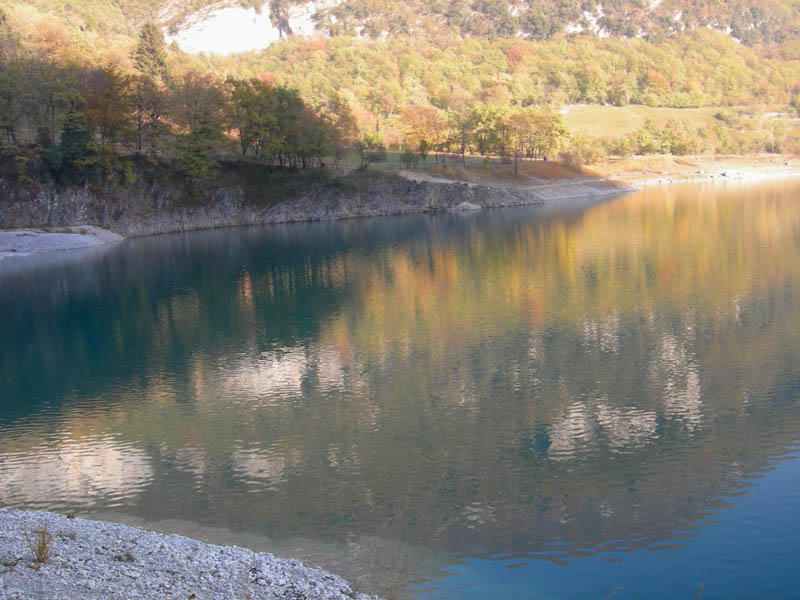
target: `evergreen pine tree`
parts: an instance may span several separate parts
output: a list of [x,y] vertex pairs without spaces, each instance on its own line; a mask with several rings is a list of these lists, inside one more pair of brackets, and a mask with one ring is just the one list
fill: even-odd
[[92,136],[83,113],[71,113],[64,119],[59,147],[62,158],[60,168],[62,176],[71,181],[78,181],[86,177],[91,177],[94,172],[97,155],[92,143]]
[[143,25],[139,33],[139,40],[133,54],[136,69],[145,75],[154,79],[166,82],[168,78],[164,37],[159,28],[154,23],[150,22]]

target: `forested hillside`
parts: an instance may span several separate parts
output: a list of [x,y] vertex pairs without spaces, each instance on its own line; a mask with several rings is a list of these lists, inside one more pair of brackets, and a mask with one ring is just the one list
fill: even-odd
[[[797,30],[799,2],[754,3],[657,1],[500,3],[493,0],[420,2],[350,0],[314,4],[319,32],[311,37],[291,36],[288,15],[296,4],[289,0],[273,0],[267,8],[286,36],[265,50],[226,56],[188,54],[164,41],[163,33],[209,5],[207,0],[168,4],[159,0],[75,0],[68,4],[37,0],[32,4],[10,3],[0,10],[0,154],[12,160],[17,177],[45,176],[63,180],[109,175],[129,177],[124,157],[140,153],[174,160],[188,181],[197,182],[215,172],[217,160],[236,157],[276,165],[307,166],[353,154],[363,164],[379,159],[386,150],[401,153],[408,164],[424,159],[430,151],[501,156],[546,156],[560,153],[581,160],[600,160],[605,154],[797,152],[800,147],[800,35]],[[575,104],[616,106],[641,105],[661,110],[632,130],[594,128],[591,136],[570,130],[562,116]],[[702,108],[691,120],[674,111]]]

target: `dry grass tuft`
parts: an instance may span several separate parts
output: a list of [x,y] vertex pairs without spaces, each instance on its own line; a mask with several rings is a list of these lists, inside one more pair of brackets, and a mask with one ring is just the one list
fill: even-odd
[[572,179],[586,176],[587,172],[583,168],[574,167],[555,161],[534,161],[530,162],[520,163],[519,168],[520,173],[544,179]]
[[35,563],[42,564],[48,561],[52,544],[53,536],[49,533],[46,521],[42,523],[41,528],[32,532],[34,536],[25,533],[26,540],[34,556]]

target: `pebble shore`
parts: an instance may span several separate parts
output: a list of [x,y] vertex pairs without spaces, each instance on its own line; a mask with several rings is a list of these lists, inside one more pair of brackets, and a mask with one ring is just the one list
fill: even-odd
[[61,227],[53,229],[38,229],[34,228],[5,230],[0,230],[0,259],[26,256],[61,250],[67,250],[97,246],[122,240],[122,236],[98,227],[84,225],[80,226]]
[[[177,535],[163,535],[120,524],[71,518],[47,512],[0,509],[0,600],[150,599],[243,600],[378,600],[373,597],[355,592],[344,579],[317,568],[310,568],[295,560],[279,559],[268,553],[256,553],[239,547],[211,545]],[[44,562],[36,562],[36,544],[46,526],[48,556]]]

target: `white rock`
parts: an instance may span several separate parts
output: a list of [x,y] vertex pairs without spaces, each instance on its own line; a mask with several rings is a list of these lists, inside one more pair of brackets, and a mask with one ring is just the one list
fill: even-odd
[[481,207],[475,204],[470,203],[465,201],[453,208],[454,211],[472,211],[481,210]]

